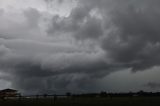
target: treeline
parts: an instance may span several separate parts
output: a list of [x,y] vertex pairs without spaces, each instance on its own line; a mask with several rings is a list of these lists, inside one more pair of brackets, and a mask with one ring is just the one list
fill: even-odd
[[97,93],[89,93],[77,94],[73,94],[69,92],[65,93],[67,94],[62,95],[58,95],[56,94],[52,95],[48,94],[38,95],[27,96],[29,97],[33,97],[38,98],[40,97],[41,98],[56,97],[54,98],[63,97],[63,98],[70,97],[129,97],[144,96],[160,96],[160,92],[147,92],[143,91],[135,92],[119,93],[114,93],[102,91],[103,92]]
[[69,92],[67,92],[67,93],[63,95],[51,94],[35,95],[30,95],[26,96],[22,95],[12,96],[4,96],[0,98],[0,99],[4,100],[5,99],[18,99],[20,100],[24,98],[25,99],[30,98],[34,99],[49,98],[53,98],[54,100],[54,101],[58,99],[59,98],[98,98],[96,97],[100,98],[107,97],[111,98],[116,97],[153,97],[157,96],[160,97],[160,92],[146,92],[142,91],[136,92],[120,93],[111,93],[103,91],[99,93],[89,93],[77,94],[73,94]]
[[66,93],[66,96],[69,97],[129,97],[144,96],[160,96],[160,92],[146,92],[142,91],[136,92],[120,93],[108,93],[104,91],[103,91],[99,93],[90,93],[86,94],[88,93],[84,94],[76,94]]

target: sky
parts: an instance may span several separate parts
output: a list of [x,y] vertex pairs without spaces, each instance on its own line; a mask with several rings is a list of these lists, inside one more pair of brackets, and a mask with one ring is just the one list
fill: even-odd
[[0,3],[0,89],[11,88],[16,89],[25,94],[33,94],[54,93],[61,94],[66,92],[79,93],[98,92],[102,91],[113,92],[124,92],[144,90],[145,91],[160,91],[160,30],[160,11],[159,13],[160,5],[160,0],[79,0],[1,0]]

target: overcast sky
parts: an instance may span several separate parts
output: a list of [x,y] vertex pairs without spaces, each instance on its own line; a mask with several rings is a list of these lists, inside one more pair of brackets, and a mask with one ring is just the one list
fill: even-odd
[[77,93],[106,91],[113,92],[123,92],[144,90],[149,91],[159,91],[160,87],[160,26],[160,0],[0,0],[0,89],[9,88],[17,89],[21,92],[28,94],[47,93],[61,93],[70,92]]

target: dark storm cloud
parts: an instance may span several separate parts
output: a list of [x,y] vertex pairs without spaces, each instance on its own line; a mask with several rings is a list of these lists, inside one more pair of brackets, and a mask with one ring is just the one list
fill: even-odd
[[[110,71],[106,72],[106,69],[114,71],[113,70],[115,69],[112,69],[104,63],[102,64],[101,62],[91,63],[87,63],[87,61],[83,63],[80,62],[76,63],[72,63],[74,62],[69,63],[69,66],[64,67],[65,63],[63,64],[61,60],[61,62],[62,66],[50,66],[50,64],[54,65],[56,64],[51,64],[53,63],[42,65],[44,64],[37,64],[37,62],[30,61],[25,63],[22,63],[23,61],[20,62],[16,62],[16,64],[12,66],[13,65],[8,65],[4,68],[2,69],[7,70],[9,71],[5,73],[7,73],[10,74],[12,79],[14,79],[13,83],[12,81],[12,86],[21,89],[25,91],[23,92],[38,93],[42,93],[46,92],[46,90],[51,93],[51,92],[64,93],[67,91],[69,91],[76,92],[85,90],[84,91],[88,90],[88,82],[90,86],[92,82],[95,79],[102,77],[108,73],[110,73]],[[9,69],[7,68],[8,66],[9,68]],[[72,89],[74,88],[75,90]]]
[[110,57],[116,62],[123,63],[131,67],[135,70],[141,70],[158,65],[159,65],[160,61],[159,60],[159,52],[160,48],[159,44],[160,40],[159,34],[160,36],[160,28],[159,30],[160,22],[159,24],[160,13],[158,12],[160,3],[159,1],[153,1],[150,5],[150,1],[141,1],[140,3],[135,1],[130,0],[130,1],[126,7],[124,3],[124,5],[120,5],[122,9],[115,9],[110,13],[111,15],[111,21],[115,28],[114,32],[110,34],[104,39],[102,44],[104,49],[109,53],[109,57]]
[[[75,88],[77,92],[82,90],[86,90],[89,82],[91,83],[94,79],[99,78],[109,73],[114,69],[108,65],[107,64],[103,59],[103,53],[96,52],[92,52],[87,49],[79,47],[78,49],[76,45],[66,45],[54,43],[46,43],[38,41],[27,40],[19,39],[13,39],[9,40],[5,39],[0,39],[1,43],[0,52],[1,56],[0,61],[1,72],[6,73],[11,80],[12,84],[12,86],[21,90],[25,92],[36,93],[43,93],[48,91],[52,92],[63,93],[67,91],[72,91],[72,88]],[[105,70],[108,69],[108,71]]]
[[135,0],[120,0],[122,1],[114,0],[83,0],[79,2],[79,6],[73,9],[69,17],[65,18],[57,17],[55,21],[53,17],[53,24],[49,28],[48,32],[53,33],[51,32],[69,33],[73,35],[77,39],[83,40],[90,39],[90,40],[95,39],[99,41],[98,39],[100,39],[102,47],[106,52],[108,57],[112,60],[113,64],[118,63],[116,64],[121,64],[125,67],[130,67],[136,70],[146,69],[160,64],[159,53],[160,48],[159,46],[160,36],[159,38],[160,30],[159,28],[160,26],[159,20],[160,16],[159,9],[160,1],[156,0],[152,2],[149,0],[143,0],[139,1]]
[[[142,70],[151,68],[151,67],[160,65],[160,36],[159,38],[160,30],[160,15],[159,8],[160,4],[159,0],[155,0],[151,2],[151,0],[108,0],[79,0],[75,8],[73,8],[69,16],[62,17],[62,16],[43,13],[33,8],[27,8],[20,13],[20,17],[17,16],[16,19],[9,17],[10,13],[3,11],[0,15],[0,22],[4,25],[0,25],[0,33],[2,33],[0,41],[0,62],[1,72],[5,73],[10,77],[12,85],[13,86],[26,92],[39,93],[47,92],[86,91],[97,89],[95,85],[96,80],[100,79],[112,72],[118,71],[124,69],[132,68],[134,70]],[[48,3],[54,0],[44,0]],[[63,0],[59,2],[65,2]]]
[[71,12],[69,17],[63,18],[58,16],[54,16],[52,20],[52,22],[47,32],[50,34],[57,33],[68,33],[72,35],[78,39],[82,39],[83,40],[92,38],[90,39],[96,39],[103,34],[102,25],[101,20],[95,17],[92,17],[90,13],[91,9],[83,6],[78,6],[78,7],[73,9]]

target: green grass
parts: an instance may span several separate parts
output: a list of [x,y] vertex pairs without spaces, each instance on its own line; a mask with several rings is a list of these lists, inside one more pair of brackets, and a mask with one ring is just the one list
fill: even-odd
[[98,98],[60,98],[55,101],[51,98],[52,99],[32,99],[10,100],[0,100],[0,106],[160,106],[160,97],[128,97],[116,97],[110,98],[108,97],[104,98],[100,98],[96,97]]

